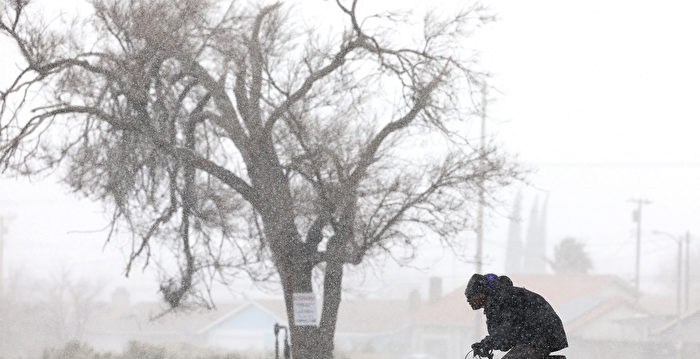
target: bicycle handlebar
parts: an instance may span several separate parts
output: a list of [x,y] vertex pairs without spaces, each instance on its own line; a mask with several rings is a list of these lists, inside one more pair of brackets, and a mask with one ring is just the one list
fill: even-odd
[[[485,355],[487,356],[478,355],[478,357],[483,358],[493,359],[493,351],[491,350]],[[473,353],[473,350],[471,350],[465,355],[464,359],[467,359],[470,353]],[[477,357],[477,354],[475,353],[474,352],[473,357]]]

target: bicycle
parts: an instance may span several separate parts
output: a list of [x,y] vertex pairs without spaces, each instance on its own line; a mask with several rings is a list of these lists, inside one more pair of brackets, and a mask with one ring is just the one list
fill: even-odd
[[[477,357],[484,358],[493,359],[493,350],[489,350],[485,355],[478,355],[474,352],[473,357]],[[566,355],[554,354],[555,355],[550,354],[544,359],[566,359]],[[469,354],[473,352],[473,350],[471,350],[465,355],[464,359],[468,358]]]

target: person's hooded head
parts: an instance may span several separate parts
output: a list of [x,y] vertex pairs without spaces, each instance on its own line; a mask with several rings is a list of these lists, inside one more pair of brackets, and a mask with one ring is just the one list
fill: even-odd
[[491,273],[484,275],[478,274],[474,274],[470,279],[465,290],[465,295],[471,307],[475,310],[482,308],[485,306],[488,296],[492,294],[494,291],[503,286],[512,286],[512,281],[506,276],[500,276]]

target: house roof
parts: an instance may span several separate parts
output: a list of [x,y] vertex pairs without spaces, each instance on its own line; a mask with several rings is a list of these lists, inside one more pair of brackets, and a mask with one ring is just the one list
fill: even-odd
[[[259,303],[255,301],[249,301],[236,307],[231,311],[225,314],[212,322],[209,323],[205,326],[197,331],[198,334],[204,333],[234,317],[242,311],[246,309],[251,307],[255,307],[263,313],[267,315],[273,320],[281,324],[286,322],[286,320],[279,316],[279,312],[276,307],[276,305],[271,305],[266,306]],[[271,304],[270,302],[265,304]],[[268,308],[270,307],[274,307],[276,308]]]
[[631,299],[635,298],[636,293],[633,287],[618,277],[613,275],[586,275],[578,274],[556,275],[532,275],[516,274],[514,275],[509,275],[515,286],[523,287],[539,294],[543,296],[552,306],[557,307],[561,305],[577,298],[593,298],[610,297],[611,295],[601,291],[612,288],[618,290],[617,296],[627,297]]
[[[700,307],[697,307],[683,314],[682,313],[680,321],[682,327],[686,321],[687,322],[694,320],[700,320]],[[660,327],[657,334],[662,335],[671,334],[676,329],[679,322],[679,319],[676,317],[671,320],[666,324]]]
[[624,298],[620,297],[615,297],[598,301],[595,305],[588,307],[586,311],[581,311],[581,314],[569,320],[562,319],[566,326],[567,330],[574,331],[606,313],[620,306],[631,305],[631,303]]
[[587,314],[595,308],[600,306],[609,300],[604,298],[586,297],[578,297],[556,306],[556,311],[564,324],[575,320]]
[[[590,320],[602,314],[615,306],[627,303],[634,297],[634,289],[616,276],[608,275],[509,275],[515,286],[522,287],[542,295],[555,309],[564,323],[580,325],[585,321]],[[473,323],[472,318],[479,313],[470,309],[463,294],[464,288],[460,287],[447,294],[440,300],[421,309],[415,316],[417,322],[427,324],[462,324],[469,325]],[[607,288],[614,288],[618,295],[612,295],[603,291]]]
[[444,296],[436,302],[427,304],[418,310],[413,317],[416,323],[429,324],[464,324],[471,325],[474,321],[475,316],[480,315],[480,312],[472,310],[469,306],[464,296],[462,288],[458,288]]
[[256,303],[268,311],[272,314],[280,321],[280,324],[286,324],[287,320],[287,314],[285,304],[283,300],[267,299],[261,300],[252,300]]

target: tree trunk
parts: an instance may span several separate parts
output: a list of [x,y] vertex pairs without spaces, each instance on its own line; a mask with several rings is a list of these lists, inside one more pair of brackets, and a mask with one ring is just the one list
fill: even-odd
[[316,250],[307,248],[300,240],[294,220],[294,212],[289,184],[273,151],[270,142],[260,148],[269,150],[255,152],[262,160],[249,168],[252,181],[258,192],[267,194],[273,200],[264,204],[260,211],[263,222],[265,234],[269,241],[276,267],[281,279],[291,339],[292,359],[332,359],[334,346],[333,342],[342,285],[343,266],[342,262],[328,262],[324,282],[323,305],[320,326],[296,326],[293,309],[293,293],[313,293],[312,274],[314,266],[310,252]]
[[285,260],[279,271],[281,277],[291,336],[292,359],[333,359],[334,336],[339,305],[341,300],[341,294],[343,270],[342,263],[332,262],[327,265],[324,281],[324,288],[322,310],[320,326],[294,326],[293,293],[307,293],[312,292],[312,267],[305,264],[306,258],[296,258],[296,260],[290,258],[290,260]]
[[341,300],[343,269],[343,262],[331,261],[327,263],[324,281],[324,289],[323,304],[320,324],[319,343],[319,349],[322,354],[321,358],[326,359],[330,359],[333,357],[334,345],[334,336],[336,327],[338,311]]
[[287,314],[291,337],[291,346],[292,358],[319,359],[323,358],[318,351],[319,332],[317,326],[296,326],[293,308],[293,293],[308,293],[313,291],[312,286],[312,268],[299,262],[302,258],[290,258],[291,256],[283,259],[284,264],[278,266],[278,270],[282,279],[282,283]]

